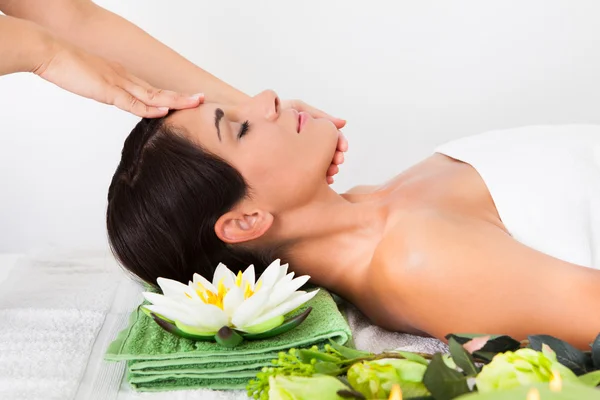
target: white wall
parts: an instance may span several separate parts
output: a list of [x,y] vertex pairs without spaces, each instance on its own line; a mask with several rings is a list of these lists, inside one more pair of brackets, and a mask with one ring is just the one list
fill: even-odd
[[[359,183],[378,183],[430,153],[433,146],[447,140],[491,129],[537,123],[600,122],[600,3],[595,1],[504,0],[498,1],[386,1],[312,0],[226,1],[102,0],[98,3],[128,18],[199,65],[250,94],[272,87],[284,98],[297,97],[348,120],[346,132],[351,148],[335,186],[340,191]],[[118,161],[122,142],[138,118],[109,107],[68,94],[33,76],[22,74],[0,77],[0,251],[22,251],[50,243],[62,246],[101,246],[105,245],[104,217],[107,187]]]

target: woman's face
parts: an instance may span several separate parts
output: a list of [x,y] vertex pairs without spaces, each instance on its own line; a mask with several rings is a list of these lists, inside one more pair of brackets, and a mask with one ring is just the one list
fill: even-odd
[[326,173],[330,165],[337,146],[338,132],[333,123],[325,119],[314,119],[306,113],[299,113],[292,109],[280,109],[278,96],[272,91],[265,91],[252,98],[246,103],[234,106],[210,103],[202,105],[195,109],[178,111],[168,118],[168,123],[183,128],[190,140],[201,145],[206,150],[222,158],[239,171],[251,187],[253,200],[273,213],[305,204],[311,200],[317,192],[327,186]]

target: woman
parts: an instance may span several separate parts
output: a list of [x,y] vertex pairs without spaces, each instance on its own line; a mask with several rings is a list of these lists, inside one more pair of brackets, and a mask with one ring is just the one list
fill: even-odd
[[323,286],[352,302],[375,323],[387,329],[443,338],[449,332],[505,333],[520,339],[531,333],[548,333],[585,348],[600,330],[600,273],[595,255],[600,248],[593,233],[599,226],[600,177],[592,149],[600,143],[600,127],[541,127],[490,133],[453,142],[382,186],[360,186],[340,195],[329,188],[325,179],[338,139],[332,122],[281,108],[275,92],[267,91],[240,105],[205,104],[196,109],[175,112],[160,120],[142,120],[125,142],[121,161],[109,189],[107,217],[109,240],[122,265],[152,285],[159,276],[187,282],[195,271],[209,279],[219,261],[239,270],[252,263],[260,268],[279,256],[298,274],[310,274],[313,283]]

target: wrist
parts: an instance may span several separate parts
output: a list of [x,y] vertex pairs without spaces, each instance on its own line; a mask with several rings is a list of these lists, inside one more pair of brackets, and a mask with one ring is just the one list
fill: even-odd
[[215,77],[211,76],[212,80],[209,85],[204,85],[204,87],[197,87],[199,92],[203,92],[205,95],[205,102],[235,105],[241,104],[247,102],[251,97],[248,95],[231,86]]
[[252,97],[234,88],[232,88],[232,94],[231,92],[227,98],[228,104],[240,104],[248,101],[248,100]]
[[26,52],[24,52],[24,59],[26,63],[26,71],[39,75],[43,73],[52,60],[62,47],[59,40],[48,31],[41,27],[35,26],[32,30],[32,41]]

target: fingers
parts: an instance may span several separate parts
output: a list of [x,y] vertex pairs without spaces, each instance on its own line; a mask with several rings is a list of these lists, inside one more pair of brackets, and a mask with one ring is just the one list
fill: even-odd
[[122,89],[114,87],[112,95],[112,104],[121,109],[143,118],[156,118],[164,116],[168,113],[168,107],[161,107],[149,106],[141,101],[130,93]]
[[333,117],[331,118],[335,118],[332,121],[336,127],[338,129],[342,129],[346,124],[346,120],[341,119]]
[[339,167],[336,165],[333,164],[329,166],[329,167],[326,174],[327,177],[332,177],[338,173],[339,171]]
[[200,93],[191,96],[167,90],[158,89],[148,84],[142,80],[132,75],[128,74],[122,83],[121,87],[147,106],[156,107],[166,107],[170,109],[184,109],[196,107],[204,101],[204,95]]
[[337,151],[334,155],[332,162],[332,164],[338,165],[343,163],[344,161],[344,154],[341,152]]

